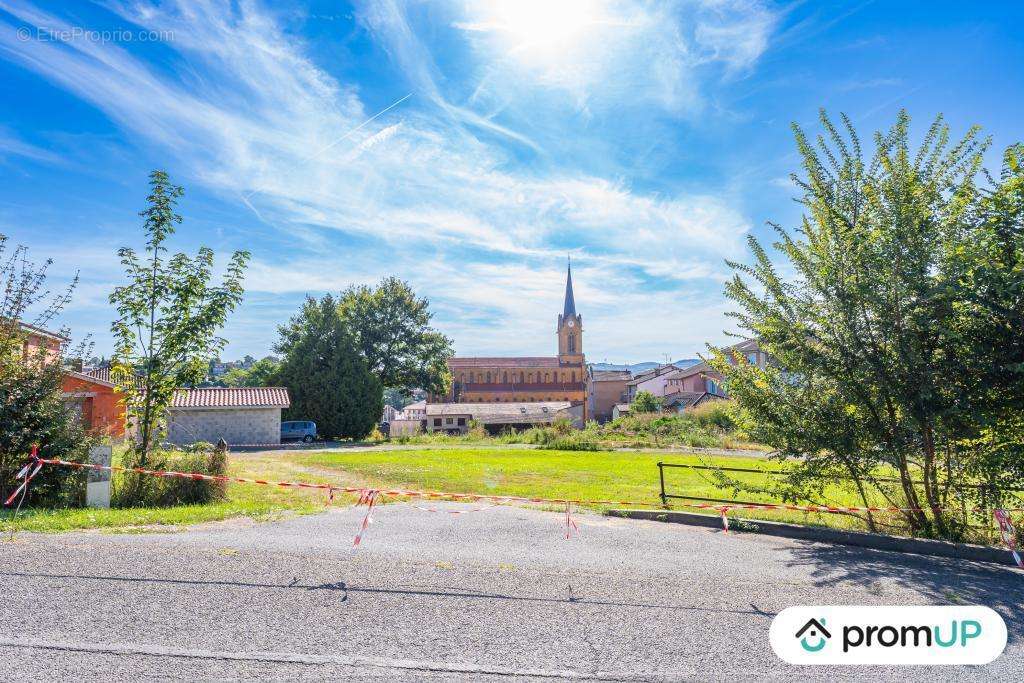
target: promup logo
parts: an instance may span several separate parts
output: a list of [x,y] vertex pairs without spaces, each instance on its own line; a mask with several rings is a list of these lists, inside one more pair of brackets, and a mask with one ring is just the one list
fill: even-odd
[[990,608],[979,606],[887,607],[845,606],[827,607],[790,607],[779,613],[772,622],[769,636],[772,648],[781,659],[792,664],[845,664],[850,665],[985,664],[997,658],[1005,648],[1007,637],[1006,627],[1001,617]]
[[[796,634],[796,638],[800,639],[800,643],[804,650],[808,652],[819,652],[825,647],[831,635],[824,625],[825,619],[820,620],[812,618],[806,622],[802,628]],[[815,643],[813,645],[808,642],[808,639]]]

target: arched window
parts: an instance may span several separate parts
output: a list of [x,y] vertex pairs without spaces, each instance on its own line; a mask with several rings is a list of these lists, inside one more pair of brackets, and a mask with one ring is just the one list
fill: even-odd
[[508,373],[507,371],[503,373],[503,383],[507,384],[509,380],[508,379]]
[[524,373],[522,372],[520,372],[519,379],[519,383],[521,384],[525,383],[524,377]]
[[568,337],[568,349],[569,353],[576,353],[576,337],[574,333],[570,333]]
[[463,384],[465,383],[465,377],[464,373],[460,373],[459,376],[459,382]]
[[574,383],[576,382],[576,378],[575,371],[573,371],[571,372],[570,381]]
[[491,375],[489,371],[486,374],[486,383],[490,383],[491,381]]
[[529,383],[533,383],[533,373],[529,373],[527,376],[528,380]]
[[544,381],[545,383],[549,383],[550,381],[550,374],[548,373],[544,373]]

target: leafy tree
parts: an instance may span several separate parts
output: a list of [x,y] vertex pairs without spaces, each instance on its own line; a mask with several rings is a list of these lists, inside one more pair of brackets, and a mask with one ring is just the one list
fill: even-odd
[[288,388],[292,405],[284,413],[286,419],[306,419],[315,421],[320,434],[329,437],[362,438],[369,434],[379,420],[383,410],[382,387],[359,352],[356,342],[341,316],[335,297],[328,295],[319,300],[307,298],[299,314],[292,318],[288,325],[279,327],[280,339],[274,350],[282,355],[281,365],[271,381]]
[[254,387],[269,386],[280,365],[280,361],[272,356],[268,356],[262,359],[253,362],[250,368],[234,368],[225,373],[218,381],[222,386],[233,387]]
[[407,283],[395,277],[385,278],[374,290],[365,286],[351,287],[342,293],[340,304],[341,314],[371,370],[385,388],[397,388],[407,395],[414,389],[419,388],[435,393],[445,394],[449,380],[446,362],[453,353],[451,340],[429,326],[433,314],[428,310],[429,302],[424,298],[418,298]]
[[[890,132],[875,134],[875,154],[865,162],[858,136],[844,116],[844,136],[822,112],[825,135],[813,143],[794,125],[806,177],[792,176],[803,192],[800,200],[806,212],[795,235],[772,223],[780,239],[774,244],[794,276],[783,278],[766,249],[751,236],[754,265],[729,263],[737,272],[725,292],[740,308],[734,314],[742,328],[758,338],[775,362],[763,370],[714,349],[713,365],[725,375],[730,395],[738,401],[754,439],[775,447],[781,459],[796,459],[789,482],[792,496],[816,496],[835,477],[851,477],[865,502],[879,495],[900,509],[913,532],[952,538],[963,537],[972,505],[957,517],[950,511],[957,496],[971,495],[958,484],[982,483],[998,496],[1010,483],[1022,483],[1019,410],[1022,384],[1021,193],[1020,147],[1008,151],[1006,169],[990,191],[976,184],[987,144],[975,129],[951,146],[948,127],[938,118],[915,153],[909,145],[909,117],[902,111]],[[994,437],[987,455],[970,441],[996,434],[1016,434],[1015,444]],[[879,475],[895,473],[895,485]]]
[[635,396],[631,407],[633,412],[640,413],[649,413],[658,412],[661,407],[661,401],[655,395],[648,391],[639,391]]
[[242,276],[250,254],[244,251],[234,252],[220,285],[212,286],[214,254],[208,247],[201,247],[195,257],[180,253],[168,257],[166,242],[182,219],[175,211],[177,201],[183,194],[183,188],[171,184],[164,170],[150,173],[150,191],[147,208],[141,212],[147,241],[145,255],[141,258],[132,248],[122,247],[118,252],[129,283],[116,288],[109,298],[120,316],[111,324],[116,348],[111,372],[125,396],[129,416],[138,426],[136,448],[141,466],[145,466],[153,444],[163,432],[168,407],[177,388],[198,384],[205,378],[209,362],[227,343],[215,334],[242,298]]
[[416,401],[415,397],[399,388],[389,388],[384,390],[384,403],[393,407],[398,410],[400,410]]
[[[39,446],[41,456],[80,462],[85,461],[91,440],[84,432],[77,407],[66,403],[61,387],[64,372],[62,358],[56,357],[37,347],[34,351],[26,344],[28,332],[23,323],[29,310],[39,310],[29,324],[38,328],[48,325],[69,302],[77,281],[77,276],[63,293],[51,298],[45,287],[49,260],[41,265],[28,261],[26,247],[18,247],[5,258],[7,237],[0,234],[0,319],[0,487],[5,491],[17,483],[15,477],[26,462],[33,445]],[[45,506],[82,504],[83,475],[69,468],[45,467],[32,482],[30,489],[33,503]],[[60,345],[58,356],[63,356],[67,350],[65,342]],[[66,328],[57,334],[67,338]],[[84,344],[78,355],[84,355]]]

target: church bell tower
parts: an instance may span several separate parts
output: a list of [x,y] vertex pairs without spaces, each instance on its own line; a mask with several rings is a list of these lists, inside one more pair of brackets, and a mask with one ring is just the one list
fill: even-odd
[[559,360],[564,363],[582,364],[584,359],[583,348],[583,336],[582,317],[576,313],[574,298],[570,263],[568,267],[563,313],[558,316],[557,332],[558,338],[558,352]]

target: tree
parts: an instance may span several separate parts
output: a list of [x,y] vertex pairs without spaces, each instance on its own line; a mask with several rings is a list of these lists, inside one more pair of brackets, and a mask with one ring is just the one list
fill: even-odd
[[649,391],[639,391],[635,396],[631,408],[634,413],[649,413],[658,412],[661,407],[661,401]]
[[[38,445],[40,456],[80,462],[86,460],[91,439],[85,434],[77,407],[69,404],[62,394],[63,360],[40,347],[33,349],[26,344],[29,330],[24,323],[29,310],[39,310],[29,324],[38,329],[49,325],[69,302],[77,281],[76,276],[64,292],[52,298],[45,286],[49,259],[42,266],[29,261],[26,247],[18,247],[5,259],[7,236],[0,234],[0,319],[0,481],[5,488],[15,482],[16,473],[24,466],[34,445]],[[64,505],[80,505],[84,479],[80,473],[70,468],[47,467],[33,480],[30,488],[34,502],[45,506]],[[56,356],[66,356],[67,341],[61,342]],[[87,345],[83,344],[77,354],[83,356]],[[68,332],[64,329],[58,335],[66,339]]]
[[139,427],[136,444],[140,465],[144,467],[153,443],[163,432],[167,409],[177,389],[199,383],[205,378],[209,362],[227,343],[215,334],[242,298],[242,276],[250,253],[241,250],[234,253],[219,286],[212,286],[214,254],[208,247],[201,247],[194,258],[180,252],[168,258],[166,242],[182,219],[175,211],[177,202],[184,192],[180,186],[173,185],[164,171],[151,172],[147,209],[141,212],[147,241],[144,258],[128,247],[120,248],[118,252],[129,283],[115,288],[109,299],[120,317],[111,324],[116,346],[111,373],[125,397],[129,418]]
[[418,298],[407,283],[395,277],[385,278],[374,290],[365,286],[351,287],[342,293],[339,307],[342,315],[370,369],[385,388],[397,388],[408,396],[413,389],[420,388],[432,393],[446,393],[449,380],[446,361],[453,353],[451,340],[429,326],[433,314],[428,310],[429,302],[424,298]]
[[223,375],[219,381],[219,385],[230,387],[254,387],[269,386],[280,365],[280,361],[271,355],[253,362],[249,368],[234,368]]
[[[992,190],[980,190],[977,181],[987,143],[975,129],[951,146],[948,129],[939,116],[914,154],[909,144],[909,117],[902,111],[890,132],[875,134],[875,153],[868,162],[862,158],[860,140],[845,116],[845,136],[822,111],[821,122],[827,134],[812,144],[800,128],[793,126],[806,177],[794,176],[806,213],[795,235],[772,223],[780,239],[774,244],[795,276],[784,279],[761,243],[750,237],[754,265],[729,263],[738,272],[726,287],[726,295],[739,305],[733,315],[775,361],[763,370],[714,349],[713,366],[725,375],[727,385],[749,422],[752,437],[777,449],[779,459],[795,459],[789,483],[795,495],[812,496],[837,477],[852,478],[864,501],[879,494],[892,506],[903,508],[906,523],[915,533],[952,538],[961,538],[971,515],[952,513],[955,499],[972,494],[960,484],[994,485],[993,494],[1022,483],[1020,442],[990,462],[970,443],[1003,422],[1012,421],[1022,393],[1021,222],[1020,150],[1008,152],[1007,170]],[[883,478],[891,472],[897,484]]]
[[382,386],[360,353],[353,336],[340,315],[336,298],[327,295],[319,300],[307,298],[299,314],[292,318],[288,325],[279,327],[280,339],[274,350],[282,355],[281,365],[271,381],[288,388],[292,405],[284,412],[286,419],[305,419],[315,421],[320,435],[357,439],[365,437],[379,421],[383,409]]

